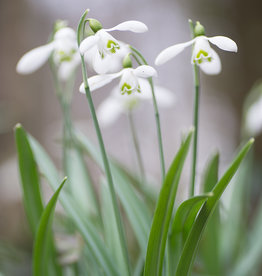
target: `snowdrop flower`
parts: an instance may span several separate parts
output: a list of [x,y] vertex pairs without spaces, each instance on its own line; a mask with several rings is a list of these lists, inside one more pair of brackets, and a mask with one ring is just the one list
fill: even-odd
[[[111,74],[97,75],[94,76],[89,78],[88,81],[90,91],[93,91],[109,83],[113,80],[119,77],[121,77],[119,85],[119,94],[123,94],[121,95],[127,94],[129,95],[135,93],[141,93],[140,78],[147,78],[152,77],[157,75],[157,74],[156,70],[152,67],[147,65],[140,65],[142,66],[138,66],[136,69],[130,68],[125,68],[120,71],[121,72]],[[85,93],[84,84],[85,83],[82,83],[79,90],[80,92]]]
[[180,43],[169,47],[163,50],[157,57],[155,61],[155,65],[161,65],[165,63],[183,51],[187,46],[193,45],[193,49],[191,61],[192,64],[197,64],[204,73],[211,75],[219,74],[221,70],[221,64],[220,59],[217,53],[210,46],[209,42],[215,45],[221,49],[227,51],[233,52],[237,52],[237,46],[235,42],[231,39],[227,37],[223,36],[206,37],[204,34],[204,30],[202,25],[197,21],[195,31],[197,27],[199,30],[202,26],[202,31],[192,40],[184,43]]
[[98,74],[102,74],[119,72],[122,68],[122,61],[124,57],[128,55],[131,51],[129,45],[126,44],[122,42],[118,41],[120,48],[114,55],[107,55],[102,58],[101,57],[99,53],[97,45],[94,45],[91,49],[86,52],[85,56],[85,60],[90,67],[94,69],[94,71]]
[[[80,45],[80,50],[81,54],[85,54],[85,58],[88,55],[93,56],[93,60],[92,62],[94,69],[97,73],[106,73],[105,70],[108,66],[110,59],[107,59],[108,56],[114,56],[120,51],[122,47],[121,43],[116,40],[109,32],[118,30],[119,31],[129,31],[137,33],[142,33],[148,30],[147,26],[143,23],[138,21],[127,21],[119,24],[112,28],[108,29],[103,29],[101,23],[94,19],[89,19],[89,24],[90,28],[94,31],[94,35],[89,36],[82,41]],[[95,48],[95,54],[89,51]]]
[[70,75],[75,69],[80,62],[80,57],[78,51],[77,43],[76,38],[76,34],[74,30],[68,27],[65,27],[60,29],[55,33],[53,41],[45,45],[33,49],[25,54],[19,61],[16,68],[17,72],[21,74],[29,74],[34,72],[40,68],[46,62],[53,53],[53,59],[55,64],[58,68],[58,75],[61,80],[67,80]]
[[[119,92],[119,87],[115,87],[108,98],[102,102],[98,108],[97,113],[98,118],[101,125],[102,126],[106,127],[114,123],[121,114],[126,114],[139,106],[144,101],[148,101],[152,100],[152,95],[151,88],[148,81],[139,77],[139,82],[141,93],[136,93],[128,94],[126,93],[122,95]],[[155,86],[155,92],[156,98],[160,106],[165,107],[170,107],[174,104],[175,100],[174,94],[170,91],[164,88],[159,86]]]

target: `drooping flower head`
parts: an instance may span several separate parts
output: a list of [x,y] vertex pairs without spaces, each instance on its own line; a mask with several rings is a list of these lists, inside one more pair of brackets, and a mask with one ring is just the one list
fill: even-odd
[[74,30],[60,23],[58,28],[55,27],[55,31],[53,39],[50,43],[44,45],[33,49],[22,56],[17,65],[16,69],[18,73],[23,74],[29,74],[34,72],[37,70],[52,56],[54,62],[58,69],[58,75],[61,80],[66,80],[75,69],[78,64],[80,63],[80,59],[76,39],[76,34]]
[[183,51],[187,46],[193,45],[193,49],[191,61],[192,64],[197,64],[204,73],[211,75],[219,74],[221,71],[221,63],[220,59],[218,55],[211,47],[209,42],[215,45],[221,49],[226,51],[237,52],[237,46],[235,42],[231,39],[227,37],[223,36],[219,36],[209,37],[205,36],[205,31],[203,26],[197,21],[195,28],[195,38],[190,41],[184,43],[180,43],[169,47],[163,50],[157,57],[155,61],[155,65],[161,65],[165,63]]
[[[114,87],[109,96],[98,106],[97,113],[98,118],[101,126],[105,127],[109,126],[114,123],[121,114],[126,114],[132,111],[140,106],[144,102],[152,100],[152,95],[151,88],[149,82],[145,79],[139,77],[139,84],[141,93],[123,94],[119,94],[119,86]],[[167,108],[173,106],[175,99],[174,93],[160,86],[155,85],[155,95],[159,106]]]
[[122,58],[129,52],[128,48],[125,44],[118,41],[108,32],[115,31],[129,31],[137,33],[142,33],[148,30],[147,26],[143,23],[138,21],[128,21],[121,23],[114,27],[109,29],[103,29],[101,24],[98,20],[92,19],[88,19],[90,27],[94,34],[89,36],[82,41],[80,45],[80,52],[84,55],[87,60],[91,58],[91,62],[95,71],[99,74],[104,74],[110,71],[111,68],[110,63],[115,62],[109,57],[115,57],[118,55]]
[[[119,94],[123,94],[122,95],[126,94],[130,95],[136,93],[141,93],[141,88],[139,83],[139,79],[142,78],[147,78],[152,77],[157,75],[157,74],[156,70],[152,67],[147,65],[140,65],[142,66],[138,66],[136,69],[130,68],[125,68],[120,71],[121,72],[111,74],[97,75],[93,76],[88,79],[89,88],[91,92],[99,88],[100,88],[109,83],[115,79],[120,77],[119,90]],[[80,87],[80,92],[85,93],[84,86],[83,82]]]

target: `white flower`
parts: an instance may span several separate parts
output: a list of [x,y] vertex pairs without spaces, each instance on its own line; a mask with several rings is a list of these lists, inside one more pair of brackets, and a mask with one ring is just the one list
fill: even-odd
[[249,107],[246,114],[245,121],[245,127],[249,134],[252,135],[258,135],[262,130],[262,96],[260,96],[260,98]]
[[210,46],[209,42],[215,45],[221,49],[226,51],[237,52],[237,46],[235,42],[231,39],[227,37],[223,36],[215,36],[209,38],[203,35],[201,35],[187,42],[174,45],[167,48],[162,51],[157,57],[155,61],[155,65],[161,65],[168,61],[183,51],[187,47],[194,44],[192,56],[191,60],[192,64],[196,64],[200,67],[203,72],[207,74],[214,75],[220,73],[221,69],[221,64],[220,59],[218,55]]
[[127,56],[131,51],[129,45],[126,44],[122,42],[118,41],[120,48],[114,55],[107,55],[102,58],[101,57],[99,53],[97,45],[95,45],[89,50],[85,53],[85,60],[94,70],[97,74],[102,74],[120,72],[118,71],[122,69],[122,62],[125,56]]
[[[140,105],[142,101],[147,101],[152,100],[152,94],[150,85],[148,81],[139,77],[139,82],[141,93],[123,94],[122,96],[119,92],[119,87],[115,87],[112,91],[109,97],[102,102],[98,108],[97,113],[98,118],[101,125],[105,127],[110,125],[115,122],[118,117],[122,114],[127,114],[127,113]],[[173,105],[175,101],[174,94],[170,91],[164,88],[159,86],[155,86],[155,95],[160,107],[169,107]]]
[[33,49],[25,54],[19,61],[16,68],[17,72],[21,74],[28,74],[32,73],[40,68],[49,58],[53,53],[54,62],[58,68],[58,75],[61,80],[66,80],[75,69],[80,62],[80,57],[78,51],[77,43],[76,38],[76,34],[74,30],[68,27],[66,27],[59,30],[55,33],[53,41],[45,45]]
[[[138,66],[136,69],[130,68],[125,68],[120,71],[120,72],[112,74],[96,75],[92,77],[89,78],[88,81],[90,91],[93,91],[109,83],[114,79],[121,77],[120,83],[119,86],[119,90],[120,94],[127,94],[129,95],[133,93],[140,93],[141,91],[140,82],[140,78],[147,78],[152,77],[157,75],[157,74],[156,70],[152,67],[147,65],[141,65],[142,66]],[[82,83],[79,90],[80,92],[85,93],[84,84]]]
[[121,51],[123,44],[119,43],[111,34],[107,33],[115,30],[122,31],[131,31],[137,33],[142,33],[148,30],[147,26],[143,23],[138,21],[128,21],[121,23],[114,27],[109,29],[101,29],[93,35],[89,36],[82,41],[79,47],[81,54],[85,54],[85,58],[89,58],[86,56],[92,56],[93,58],[92,62],[94,69],[98,73],[107,73],[108,64],[110,64],[110,60],[107,56],[115,56],[115,54]]

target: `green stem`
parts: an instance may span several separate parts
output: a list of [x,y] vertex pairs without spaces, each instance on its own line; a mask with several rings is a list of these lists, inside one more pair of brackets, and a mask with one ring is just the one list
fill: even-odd
[[128,114],[129,123],[131,132],[132,138],[134,145],[135,150],[138,164],[140,172],[141,179],[141,183],[144,183],[145,179],[145,171],[142,159],[141,151],[140,148],[136,131],[134,123],[132,111],[129,111]]
[[197,163],[197,155],[198,135],[198,127],[199,107],[199,95],[200,91],[199,80],[199,70],[197,65],[195,64],[193,65],[194,79],[195,94],[194,107],[194,116],[193,120],[194,122],[194,126],[195,132],[194,130],[193,144],[193,148],[192,165],[191,182],[190,193],[190,197],[194,196],[195,188],[196,165]]
[[[158,142],[160,159],[162,176],[162,181],[164,181],[165,177],[165,165],[163,147],[162,136],[161,132],[160,117],[157,102],[155,95],[153,80],[154,79],[150,78],[148,79],[151,89],[152,93],[153,103],[155,113],[155,117],[157,130]],[[141,58],[142,62],[146,65],[148,65],[148,64],[142,54],[136,49],[134,47],[130,46],[131,50],[137,55]],[[141,64],[139,61],[138,63],[141,65]]]
[[83,78],[85,91],[93,121],[96,132],[103,161],[105,172],[107,179],[109,187],[112,202],[114,211],[115,218],[116,220],[118,233],[122,250],[124,257],[127,275],[131,275],[130,268],[129,258],[128,253],[126,240],[125,238],[123,226],[121,218],[120,211],[118,206],[116,194],[113,181],[111,172],[104,144],[101,132],[97,118],[93,102],[89,88],[87,77],[87,72],[85,63],[83,55],[81,55],[82,71]]
[[[194,196],[195,190],[196,166],[197,168],[197,156],[198,136],[198,127],[199,107],[199,101],[200,87],[199,74],[199,70],[198,66],[195,64],[193,65],[194,85],[195,90],[194,109],[194,115],[193,120],[195,132],[194,130],[193,144],[192,163],[191,181],[190,190],[190,197]],[[195,36],[194,31],[194,25],[192,21],[193,20],[189,20],[189,25],[191,32],[192,38],[196,37]]]

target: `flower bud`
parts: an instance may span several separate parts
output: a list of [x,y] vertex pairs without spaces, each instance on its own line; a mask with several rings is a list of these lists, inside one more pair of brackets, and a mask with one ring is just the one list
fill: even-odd
[[89,19],[89,25],[93,32],[95,33],[100,30],[102,29],[102,25],[98,20],[94,19]]
[[132,61],[129,54],[125,56],[125,59],[124,57],[122,64],[124,69],[125,68],[132,68]]
[[205,29],[203,25],[201,25],[199,21],[197,21],[195,26],[194,29],[194,33],[195,37],[205,35]]

